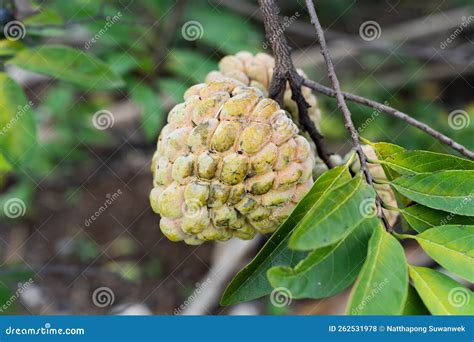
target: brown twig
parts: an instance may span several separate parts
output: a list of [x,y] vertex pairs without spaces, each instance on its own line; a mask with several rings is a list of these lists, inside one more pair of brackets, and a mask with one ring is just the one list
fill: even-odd
[[[382,111],[404,121],[413,126],[425,132],[441,142],[449,146],[463,155],[472,160],[474,160],[474,152],[443,134],[439,132],[427,125],[417,120],[409,115],[394,108],[354,94],[346,92],[342,92],[343,97],[347,100],[364,105],[371,108]],[[317,92],[332,97],[336,97],[336,92],[330,88],[308,79],[304,79],[303,84]]]
[[329,169],[333,167],[322,136],[319,132],[310,118],[309,119],[308,110],[309,105],[302,94],[301,89],[303,82],[303,77],[299,75],[291,59],[290,50],[283,32],[283,28],[279,19],[279,9],[274,0],[259,0],[260,7],[263,15],[266,34],[267,38],[271,43],[273,52],[275,59],[275,66],[269,91],[269,96],[274,99],[282,106],[287,82],[289,82],[292,94],[292,98],[298,106],[298,117],[301,127],[306,130],[314,142],[319,156]]
[[[365,176],[366,180],[369,185],[373,186],[373,178],[368,168],[367,159],[363,151],[359,140],[359,136],[351,117],[351,113],[348,108],[341,90],[340,86],[327,46],[323,31],[316,13],[312,0],[306,0],[306,5],[310,15],[312,23],[316,31],[322,54],[326,63],[328,75],[331,81],[335,93],[338,106],[343,114],[346,127],[350,133],[353,146],[357,153],[360,161],[360,167]],[[382,210],[381,200],[376,194],[376,204],[378,216],[381,218],[387,230],[391,232],[392,228],[385,217]]]

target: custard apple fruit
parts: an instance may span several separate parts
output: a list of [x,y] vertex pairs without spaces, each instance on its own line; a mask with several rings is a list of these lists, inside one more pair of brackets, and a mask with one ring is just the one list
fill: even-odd
[[170,240],[196,244],[211,240],[227,240],[233,237],[250,240],[257,233],[272,233],[286,218],[312,185],[312,170],[314,162],[308,141],[298,133],[298,129],[289,116],[275,101],[265,97],[262,91],[233,79],[227,78],[191,86],[184,95],[184,102],[175,106],[168,115],[168,123],[161,131],[152,163],[153,183],[150,199],[153,210],[161,215],[160,228]]
[[[397,207],[397,202],[394,193],[389,184],[377,184],[373,183],[377,193],[382,201],[392,207]],[[368,163],[368,168],[370,172],[374,179],[387,180],[385,173],[381,165],[372,163]],[[382,209],[386,218],[390,225],[394,225],[396,223],[398,216],[398,212],[392,210]],[[376,153],[372,146],[368,145],[362,145],[362,149],[365,155],[371,160],[378,160]],[[351,168],[354,172],[358,172],[360,169],[360,163],[357,158]],[[352,153],[349,153],[345,158],[347,160]]]
[[[270,55],[263,53],[257,53],[255,56],[245,50],[234,55],[225,56],[219,63],[219,71],[213,71],[209,73],[206,79],[207,82],[221,79],[224,77],[229,77],[240,81],[246,85],[258,88],[263,92],[264,96],[268,97],[268,93],[275,63],[274,59]],[[310,88],[302,87],[302,93],[309,105],[308,114],[311,119],[319,129],[319,125],[321,118],[321,113],[318,107],[317,99]],[[288,84],[284,94],[284,109],[290,113],[294,122],[298,124],[298,111],[297,104],[291,98],[291,91]],[[298,69],[297,72],[304,77],[307,77],[302,70]]]

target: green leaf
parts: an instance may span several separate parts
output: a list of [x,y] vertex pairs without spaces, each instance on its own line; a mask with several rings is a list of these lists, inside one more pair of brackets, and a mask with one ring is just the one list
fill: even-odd
[[0,40],[0,56],[8,56],[13,55],[25,47],[24,46],[20,41],[15,41],[4,39],[5,40]]
[[[188,31],[191,37],[195,38],[199,37],[198,42],[202,42],[228,54],[233,54],[241,51],[245,51],[257,52],[256,48],[262,43],[262,35],[259,29],[254,26],[251,21],[243,20],[242,16],[220,8],[218,11],[212,11],[206,6],[190,6],[188,17],[191,23],[195,23],[194,25],[198,34],[192,35],[191,29]],[[186,22],[179,34],[186,39]],[[190,27],[194,26],[189,24]]]
[[429,315],[429,312],[420,297],[416,291],[413,287],[414,286],[409,285],[408,289],[408,293],[404,308],[402,314],[403,315]]
[[[138,57],[136,53],[147,51],[147,43],[154,44],[148,37],[153,34],[153,30],[149,30],[146,25],[130,25],[129,21],[138,21],[139,17],[133,19],[132,12],[124,10],[122,15],[122,11],[108,12],[112,14],[106,17],[108,18],[99,19],[89,22],[85,27],[90,34],[90,38],[85,44],[86,49],[92,47],[106,50],[106,53],[110,51],[119,51],[131,54],[135,57]],[[125,16],[125,22],[123,19]]]
[[383,142],[381,142],[373,143],[369,141],[364,139],[364,142],[367,143],[374,148],[375,151],[377,156],[379,160],[384,160],[393,155],[402,152],[406,150],[402,147],[394,144]]
[[131,82],[129,86],[129,91],[130,91],[132,100],[140,107],[141,117],[141,126],[148,141],[152,141],[157,139],[160,130],[165,121],[164,113],[162,107],[161,101],[159,96],[155,90],[149,86],[145,84],[137,82]]
[[3,181],[2,177],[7,173],[12,170],[13,167],[12,166],[5,158],[1,153],[0,156],[0,189],[3,185]]
[[35,153],[37,148],[36,133],[36,124],[31,110],[33,103],[28,101],[21,87],[12,79],[7,74],[0,72],[0,149],[4,157],[15,167],[22,167],[25,171],[29,168],[30,160]]
[[400,212],[404,218],[413,229],[420,233],[430,228],[447,224],[470,225],[474,225],[474,218],[472,217],[459,215],[429,208],[420,204],[415,204],[400,210]]
[[404,151],[388,156],[383,160],[383,164],[388,166],[400,174],[404,175],[408,174],[432,172],[446,170],[474,170],[474,162],[469,160],[446,154],[423,151],[411,150],[413,151]]
[[[42,11],[31,16],[26,18],[23,22],[26,25],[34,27],[36,25],[60,25],[64,23],[64,21],[61,16],[58,12],[50,8],[47,7],[40,10]],[[27,30],[31,27],[28,27],[27,29]]]
[[373,217],[364,220],[356,227],[339,241],[333,245],[321,248],[312,252],[303,260],[298,263],[294,268],[283,266],[278,266],[271,268],[268,272],[268,278],[273,288],[282,287],[288,288],[293,298],[322,298],[334,295],[347,287],[355,280],[366,257],[368,241],[374,230],[381,224],[377,218]]
[[85,53],[79,50],[63,46],[44,45],[30,49],[23,49],[12,59],[7,62],[7,64],[12,64],[29,71],[45,74],[60,79],[70,82],[88,89],[113,89],[125,85],[120,76],[116,73],[105,63],[93,56]]
[[308,213],[296,226],[289,241],[289,247],[298,250],[310,250],[319,248],[333,244],[341,239],[349,232],[361,223],[366,217],[374,212],[375,208],[375,192],[373,188],[366,184],[362,177],[357,177],[346,184],[332,191],[330,196],[327,196],[312,207]]
[[408,275],[406,259],[403,248],[397,240],[380,225],[375,231],[369,242],[368,254],[359,276],[354,286],[350,297],[347,311],[349,314],[364,315],[398,315],[402,313],[406,300],[408,288]]
[[[384,160],[395,154],[405,151],[403,147],[393,144],[384,142],[372,143],[367,141],[374,149],[378,159],[383,162],[381,165],[387,178],[387,180],[391,181],[399,177],[399,173],[395,171],[383,163]],[[394,191],[395,198],[397,202],[399,208],[405,207],[410,204],[411,201],[397,192],[398,191]]]
[[141,62],[137,60],[137,57],[125,51],[116,51],[108,54],[105,58],[106,63],[108,64],[113,71],[122,76],[132,71],[140,66]]
[[71,33],[70,32],[62,27],[48,27],[34,26],[35,25],[28,27],[27,30],[28,36],[45,37],[51,38],[52,37],[62,37],[67,35]]
[[408,175],[397,178],[392,183],[396,190],[405,196],[414,201],[429,207],[450,212],[461,215],[474,216],[474,205],[471,203],[474,192],[474,171],[447,170],[431,173],[427,173],[412,175]]
[[429,268],[421,267],[409,266],[409,272],[416,290],[426,306],[433,315],[474,315],[474,296],[472,291],[464,287],[449,277],[441,273]]
[[165,67],[168,71],[180,76],[188,83],[198,83],[203,82],[205,78],[210,71],[218,69],[217,62],[209,57],[198,53],[192,50],[182,49],[174,49],[169,52]]
[[[100,8],[101,3],[96,1],[82,0],[71,0],[67,1],[57,1],[49,2],[47,5],[52,7],[62,14],[67,18],[82,19],[89,19],[97,14]],[[113,6],[113,2],[107,2],[107,9],[110,10],[110,6]]]
[[33,282],[34,273],[21,265],[15,264],[13,265],[7,265],[0,268],[0,314],[14,314],[19,304],[19,295],[29,287]]
[[351,177],[347,167],[343,166],[339,166],[326,172],[317,179],[312,188],[304,198],[300,201],[286,221],[277,229],[251,262],[238,273],[231,282],[226,289],[221,300],[221,305],[230,305],[240,302],[252,300],[263,296],[271,292],[272,288],[266,276],[267,272],[272,266],[281,265],[288,265],[293,266],[304,257],[304,254],[290,250],[288,247],[288,242],[289,236],[295,227],[295,223],[305,216],[312,206],[316,205],[321,198],[328,194],[336,187],[349,181]]
[[429,256],[446,269],[474,283],[474,225],[470,226],[454,225],[447,225],[429,229],[418,235],[408,235],[404,234],[400,237],[415,239]]
[[[79,105],[77,102],[77,90],[75,86],[64,82],[58,82],[53,86],[49,87],[45,92],[42,99],[41,104],[38,110],[44,117],[54,117],[56,127],[60,126],[62,122],[66,122],[72,125],[76,124],[76,118],[80,116],[81,120],[84,117],[83,112],[77,115],[76,113],[79,109]],[[56,121],[59,117],[62,121]],[[70,110],[74,108],[74,112]]]

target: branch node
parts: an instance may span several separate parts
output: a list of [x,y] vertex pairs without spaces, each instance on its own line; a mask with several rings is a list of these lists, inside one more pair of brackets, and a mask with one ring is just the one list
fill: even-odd
[[287,81],[289,83],[292,94],[292,99],[296,102],[298,109],[298,118],[301,128],[306,130],[315,144],[318,155],[328,168],[332,168],[333,166],[323,140],[323,136],[319,132],[310,118],[307,110],[309,106],[302,94],[301,88],[304,80],[298,73],[291,58],[290,48],[283,33],[283,28],[279,16],[280,10],[274,0],[259,0],[260,7],[263,14],[266,37],[271,43],[275,61],[275,66],[269,92],[269,96],[279,103],[282,108]]

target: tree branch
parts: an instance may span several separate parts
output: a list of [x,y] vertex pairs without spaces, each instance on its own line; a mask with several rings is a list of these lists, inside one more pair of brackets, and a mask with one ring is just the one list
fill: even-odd
[[[342,112],[344,117],[345,125],[351,136],[353,146],[357,153],[360,161],[360,167],[365,176],[366,180],[369,185],[373,186],[373,178],[367,166],[367,158],[363,151],[359,140],[359,136],[351,117],[351,113],[348,108],[341,90],[340,86],[327,46],[323,30],[318,19],[312,0],[306,0],[306,5],[311,18],[311,22],[315,28],[320,46],[321,52],[324,58],[327,68],[328,75],[330,79],[335,93],[338,106]],[[375,202],[378,216],[381,218],[385,226],[388,231],[393,230],[384,216],[382,209],[381,200],[377,194]]]
[[275,66],[269,91],[269,96],[274,99],[282,106],[285,89],[288,80],[292,94],[292,98],[297,104],[299,114],[298,117],[301,127],[306,130],[314,142],[319,156],[329,169],[333,167],[322,136],[319,132],[310,118],[309,119],[308,110],[309,105],[302,94],[301,89],[303,82],[303,78],[298,73],[292,61],[288,44],[284,35],[284,31],[279,18],[279,9],[274,0],[259,0],[260,7],[263,15],[266,34],[268,40],[271,44],[275,61]]
[[[429,126],[402,112],[394,108],[354,94],[346,92],[342,92],[345,99],[356,103],[358,103],[374,109],[382,111],[404,121],[413,126],[425,132],[441,142],[449,146],[463,155],[472,160],[474,160],[474,152],[443,134],[437,131]],[[336,97],[336,94],[334,90],[309,79],[304,79],[303,84],[317,92],[332,97]]]

